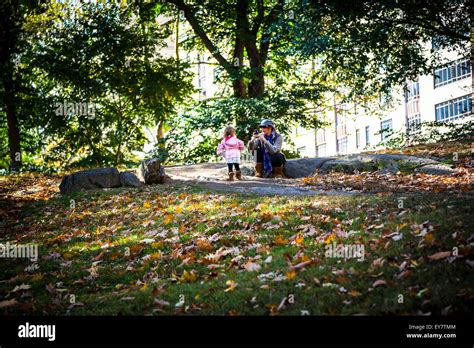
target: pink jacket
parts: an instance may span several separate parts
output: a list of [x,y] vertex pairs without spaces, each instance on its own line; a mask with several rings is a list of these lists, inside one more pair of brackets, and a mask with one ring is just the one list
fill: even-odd
[[218,146],[217,151],[217,155],[219,155],[225,152],[224,155],[226,159],[232,158],[235,157],[239,157],[240,159],[240,151],[244,150],[244,142],[238,139],[234,136],[233,136],[226,141],[224,138],[221,143]]

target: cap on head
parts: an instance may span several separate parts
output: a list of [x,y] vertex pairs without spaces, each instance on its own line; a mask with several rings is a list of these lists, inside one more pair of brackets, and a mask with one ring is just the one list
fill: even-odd
[[263,119],[260,123],[259,127],[261,128],[264,127],[270,127],[275,128],[275,126],[272,120],[267,119]]

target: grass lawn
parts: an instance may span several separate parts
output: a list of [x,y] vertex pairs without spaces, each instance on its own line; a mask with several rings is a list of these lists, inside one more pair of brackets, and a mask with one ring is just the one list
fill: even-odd
[[[0,314],[46,314],[97,315],[118,314],[167,315],[172,314],[265,315],[444,314],[466,314],[474,312],[473,242],[474,220],[472,216],[474,197],[442,193],[402,195],[388,193],[332,196],[263,196],[207,191],[199,187],[175,184],[151,186],[143,189],[116,189],[25,201],[17,204],[17,216],[3,215],[1,241],[19,244],[33,243],[39,245],[39,258],[36,264],[24,259],[0,259]],[[325,253],[329,245],[356,246],[362,244],[365,252],[351,259]]]

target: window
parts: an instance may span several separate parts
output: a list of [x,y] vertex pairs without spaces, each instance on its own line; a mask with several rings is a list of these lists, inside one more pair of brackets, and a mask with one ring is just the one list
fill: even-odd
[[326,156],[326,144],[316,145],[316,156],[318,157],[322,157]]
[[297,151],[300,156],[304,156],[306,151],[306,146],[301,147],[297,148]]
[[435,105],[435,113],[436,121],[439,122],[451,121],[469,114],[472,112],[472,95],[467,95],[462,97],[454,99]]
[[434,77],[434,88],[436,88],[470,76],[471,74],[471,66],[470,61],[466,58],[462,58],[442,66],[435,68],[433,73]]
[[407,132],[410,134],[418,133],[421,129],[421,115],[419,114],[414,114],[416,115],[409,116],[407,122]]
[[347,146],[348,140],[347,136],[344,137],[337,140],[337,145],[338,153],[343,154],[347,153]]
[[360,147],[360,129],[356,129],[355,135],[356,143],[356,149],[359,149]]
[[382,142],[384,140],[390,136],[392,132],[392,119],[388,119],[381,122],[381,138]]
[[321,157],[326,155],[326,146],[325,129],[318,129],[316,132],[316,155],[317,157]]
[[418,114],[420,113],[419,106],[419,100],[412,100],[407,103],[407,113],[410,117],[410,115]]
[[320,129],[318,130],[317,131],[316,138],[316,142],[319,146],[319,144],[325,144],[326,142],[325,135],[325,131],[324,129]]
[[419,87],[419,83],[418,81],[414,82],[413,81],[409,81],[407,84],[407,93],[406,91],[407,101],[408,101],[419,98],[419,94],[420,92]]
[[346,122],[347,124],[347,113],[348,113],[346,104],[342,104],[338,110],[337,108],[336,119],[336,131],[337,137],[343,137],[347,135]]
[[370,144],[370,127],[368,126],[365,127],[365,132],[366,146],[369,146]]

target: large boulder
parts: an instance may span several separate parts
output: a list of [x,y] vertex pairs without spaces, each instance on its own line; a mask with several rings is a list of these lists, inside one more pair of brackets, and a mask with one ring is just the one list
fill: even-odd
[[160,184],[164,183],[165,177],[165,169],[161,164],[160,160],[155,158],[156,159],[150,159],[142,162],[140,166],[137,171],[138,177],[143,183],[148,184]]
[[369,161],[365,161],[357,159],[339,159],[337,160],[333,160],[327,161],[322,165],[320,169],[320,173],[325,174],[332,172],[340,172],[348,174],[353,174],[357,172],[372,171],[376,170],[377,168],[374,162]]
[[128,171],[126,172],[121,172],[120,175],[120,182],[121,186],[126,187],[139,187],[143,185],[141,181],[138,178],[133,172]]
[[285,176],[292,178],[297,178],[306,177],[314,175],[319,168],[326,162],[331,160],[334,158],[321,157],[317,158],[309,158],[291,159],[287,160],[284,166]]
[[430,164],[418,168],[414,171],[427,174],[434,175],[449,175],[454,174],[458,172],[456,169],[454,169],[447,165],[443,164]]
[[99,168],[95,169],[85,170],[73,173],[64,177],[59,187],[62,194],[66,194],[72,192],[76,192],[93,189],[117,187],[121,186],[119,171],[115,168]]
[[354,154],[333,158],[329,157],[311,158],[292,159],[287,161],[285,165],[285,175],[290,178],[298,178],[311,176],[317,173],[325,174],[331,172],[339,172],[351,174],[361,172],[396,173],[400,171],[404,173],[412,173],[418,171],[431,174],[453,174],[454,170],[430,158],[412,156],[401,154]]

